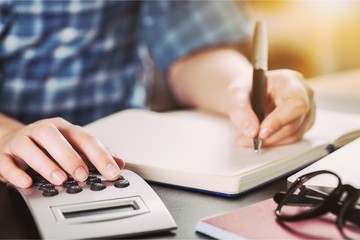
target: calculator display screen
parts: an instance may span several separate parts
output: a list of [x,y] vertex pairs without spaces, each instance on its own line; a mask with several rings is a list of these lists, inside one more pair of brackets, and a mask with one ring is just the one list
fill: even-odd
[[149,210],[139,195],[134,197],[130,197],[117,199],[88,202],[67,205],[55,206],[51,207],[53,213],[58,223],[70,224],[77,223],[95,222],[106,221],[117,219],[125,218],[141,214],[149,213]]
[[103,214],[111,213],[124,212],[136,210],[135,206],[132,204],[126,204],[128,205],[124,205],[109,207],[93,209],[89,209],[76,211],[68,212],[63,212],[63,216],[67,219],[69,218],[73,218],[87,216]]

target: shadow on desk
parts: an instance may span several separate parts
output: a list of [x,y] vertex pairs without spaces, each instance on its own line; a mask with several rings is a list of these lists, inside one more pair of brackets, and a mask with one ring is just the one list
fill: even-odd
[[28,238],[37,239],[40,237],[35,224],[31,216],[31,214],[25,203],[15,196],[15,190],[6,187],[6,184],[0,182],[0,211],[1,215],[0,220],[0,238],[5,239],[21,239]]

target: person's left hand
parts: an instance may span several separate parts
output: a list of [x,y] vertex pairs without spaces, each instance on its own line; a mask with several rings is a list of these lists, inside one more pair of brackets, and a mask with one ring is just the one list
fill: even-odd
[[315,117],[315,106],[313,96],[313,92],[304,80],[301,74],[295,71],[282,69],[284,70],[273,70],[267,72],[268,89],[267,96],[266,117],[260,124],[251,106],[250,93],[251,95],[251,81],[234,81],[229,88],[229,116],[235,124],[241,131],[238,142],[241,146],[253,147],[253,139],[258,135],[263,141],[263,147],[272,146],[292,143],[302,138],[305,132],[313,125]]

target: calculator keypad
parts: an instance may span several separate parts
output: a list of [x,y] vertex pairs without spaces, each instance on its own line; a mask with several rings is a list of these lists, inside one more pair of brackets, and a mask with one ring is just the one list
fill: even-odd
[[[39,191],[42,191],[42,195],[47,197],[55,196],[59,194],[59,190],[55,188],[56,187],[40,175],[32,176],[34,186],[38,186]],[[99,191],[103,190],[107,187],[105,183],[95,174],[91,172],[88,178],[85,183],[90,186],[90,190],[95,191]],[[67,181],[63,183],[62,187],[66,189],[66,193],[71,194],[75,194],[79,193],[83,191],[83,187],[79,185],[77,181],[76,181],[69,175]],[[129,186],[130,182],[122,177],[117,180],[113,181],[114,187],[119,188],[124,188]]]

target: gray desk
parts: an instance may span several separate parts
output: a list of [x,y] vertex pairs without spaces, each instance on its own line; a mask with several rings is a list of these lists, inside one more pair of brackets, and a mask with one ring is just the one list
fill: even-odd
[[[275,192],[286,189],[286,180],[283,178],[272,183],[253,191],[247,193],[239,197],[229,199],[205,194],[167,187],[156,184],[151,185],[168,208],[178,225],[178,229],[169,233],[161,233],[141,237],[145,238],[168,239],[174,238],[177,239],[188,239],[205,238],[207,237],[195,232],[195,225],[198,219],[211,215],[245,206],[268,198],[272,197]],[[4,184],[0,183],[0,239],[14,238],[19,239],[36,237],[35,227],[31,220],[29,212],[21,211],[20,214],[16,214],[15,207]]]
[[173,236],[166,235],[163,237],[167,238],[171,237],[179,239],[187,239],[206,238],[206,236],[199,234],[195,232],[195,223],[201,218],[242,207],[260,201],[270,198],[277,192],[286,189],[286,179],[284,178],[279,179],[279,180],[255,190],[244,194],[236,198],[229,199],[205,194],[176,189],[172,189],[156,185],[152,185],[152,186],[168,208],[178,225],[178,229],[175,231]]

